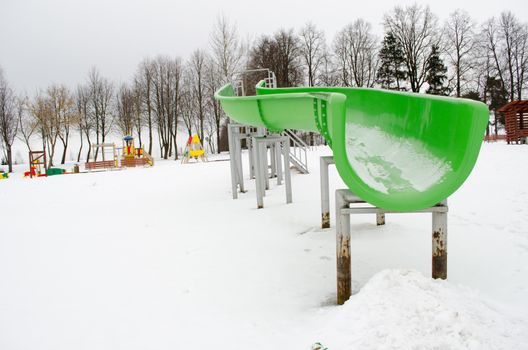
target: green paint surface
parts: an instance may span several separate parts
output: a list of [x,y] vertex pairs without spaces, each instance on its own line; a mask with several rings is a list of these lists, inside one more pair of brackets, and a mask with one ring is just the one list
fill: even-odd
[[469,175],[476,162],[488,120],[488,109],[485,104],[471,100],[366,88],[321,87],[307,88],[264,88],[262,82],[258,84],[256,96],[236,97],[231,84],[226,85],[215,93],[228,117],[242,124],[267,128],[272,131],[291,129],[320,132],[331,145],[339,174],[350,190],[364,200],[374,205],[388,210],[411,211],[430,207],[444,200],[459,188]]

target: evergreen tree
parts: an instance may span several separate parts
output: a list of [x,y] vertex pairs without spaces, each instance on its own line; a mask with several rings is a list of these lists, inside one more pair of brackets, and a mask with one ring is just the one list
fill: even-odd
[[476,101],[483,102],[481,97],[478,91],[472,90],[471,90],[461,95],[462,98],[471,99]]
[[448,95],[449,89],[444,86],[444,82],[447,78],[447,69],[440,57],[439,49],[438,45],[433,45],[429,56],[427,60],[426,69],[427,73],[426,80],[429,86],[426,93],[436,95]]
[[383,40],[382,47],[379,53],[380,62],[380,66],[377,73],[377,78],[382,87],[386,89],[405,90],[407,89],[402,84],[407,76],[407,71],[404,64],[404,54],[402,49],[393,34],[390,32],[385,35]]
[[[487,95],[485,97],[490,110],[497,115],[496,110],[508,103],[508,93],[506,89],[501,80],[495,77],[490,77],[488,76],[486,80],[485,90]],[[505,124],[504,116],[502,113],[498,115],[498,119],[499,123],[503,125]]]

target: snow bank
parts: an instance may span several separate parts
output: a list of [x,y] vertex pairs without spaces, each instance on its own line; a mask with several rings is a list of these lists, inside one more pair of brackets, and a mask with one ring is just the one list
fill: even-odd
[[525,335],[527,327],[515,319],[507,317],[486,302],[475,292],[467,288],[454,285],[448,282],[427,278],[414,270],[385,270],[378,273],[354,296],[341,308],[332,312],[318,339],[325,346],[330,350],[347,349],[508,349],[528,349],[528,342]]

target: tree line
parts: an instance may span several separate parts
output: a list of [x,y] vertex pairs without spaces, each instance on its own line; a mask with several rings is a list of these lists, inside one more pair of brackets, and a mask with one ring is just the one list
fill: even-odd
[[225,117],[213,93],[225,83],[231,82],[235,73],[247,69],[268,68],[275,72],[278,87],[301,86],[328,86],[371,87],[470,98],[482,101],[493,111],[510,101],[523,99],[528,87],[528,25],[507,11],[478,25],[464,10],[455,10],[442,24],[429,7],[414,5],[394,8],[383,16],[384,35],[381,39],[375,35],[371,24],[360,18],[345,26],[330,41],[314,23],[308,23],[298,30],[281,28],[272,35],[262,35],[250,42],[242,41],[235,25],[222,16],[218,17],[211,32],[208,50],[197,49],[188,58],[160,56],[142,60],[129,81],[118,85],[102,76],[95,66],[90,70],[84,82],[73,89],[54,83],[30,98],[15,93],[0,69],[0,134],[4,161],[12,172],[12,145],[17,137],[31,150],[33,139],[39,139],[47,152],[50,166],[54,164],[56,144],[61,144],[60,162],[64,165],[71,135],[77,132],[80,142],[76,161],[98,157],[91,153],[92,144],[104,143],[111,132],[136,136],[147,152],[152,153],[156,138],[161,158],[178,158],[176,139],[179,132],[198,134],[212,152],[223,151],[226,145]]

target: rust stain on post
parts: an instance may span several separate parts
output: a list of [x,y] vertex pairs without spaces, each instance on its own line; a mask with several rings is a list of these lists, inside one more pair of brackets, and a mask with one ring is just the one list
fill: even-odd
[[329,212],[326,212],[322,213],[322,228],[330,228],[330,214]]
[[350,298],[351,294],[351,269],[350,246],[350,237],[345,236],[341,235],[338,240],[337,255],[337,301],[338,305],[342,305]]
[[378,226],[383,225],[385,225],[385,214],[383,213],[378,213],[377,215],[376,213],[376,218],[377,224]]
[[436,279],[436,278],[447,279],[447,249],[444,239],[444,235],[441,230],[433,231],[433,241],[432,264],[432,277]]

